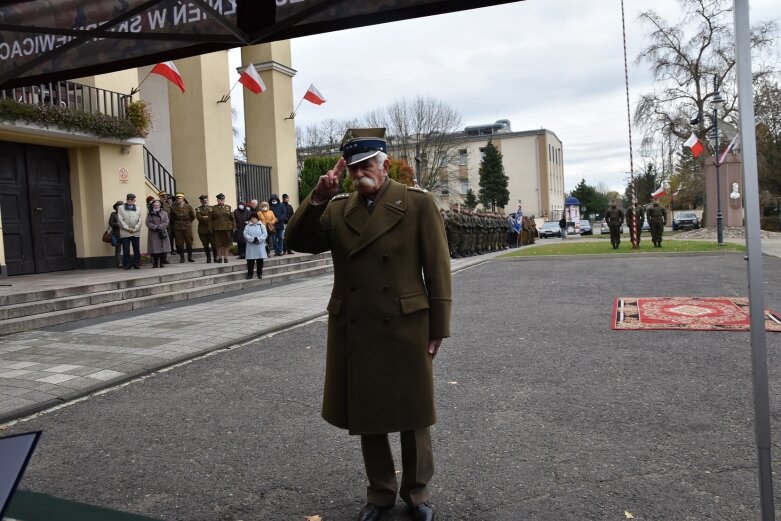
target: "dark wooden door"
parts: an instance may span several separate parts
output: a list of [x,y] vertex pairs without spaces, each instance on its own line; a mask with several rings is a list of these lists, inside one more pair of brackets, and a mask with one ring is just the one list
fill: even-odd
[[26,158],[28,189],[28,198],[35,256],[36,272],[40,273],[76,269],[76,260],[72,221],[72,204],[70,195],[68,154],[66,149],[30,145],[26,145]]
[[25,163],[24,146],[14,143],[0,142],[0,212],[2,212],[3,241],[8,275],[15,275],[35,273],[35,263],[28,197],[26,167]]
[[76,258],[72,219],[72,205],[70,195],[68,154],[66,149],[0,142],[0,210],[2,214],[4,247],[9,275],[14,275],[76,269]]

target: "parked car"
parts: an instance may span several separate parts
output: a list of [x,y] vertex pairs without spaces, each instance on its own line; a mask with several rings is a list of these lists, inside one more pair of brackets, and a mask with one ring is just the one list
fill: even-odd
[[[601,223],[601,229],[600,233],[603,234],[609,234],[610,232],[609,226],[604,218]],[[624,223],[622,223],[620,227],[620,233],[623,234],[624,232]]]
[[544,223],[538,230],[539,236],[540,238],[557,237],[561,237],[561,231],[559,225],[557,221],[550,221]]
[[683,229],[700,229],[700,222],[698,218],[694,212],[679,212],[674,218],[672,224],[672,231]]
[[583,235],[593,235],[593,230],[591,224],[588,220],[580,220],[579,222],[579,226],[580,234]]

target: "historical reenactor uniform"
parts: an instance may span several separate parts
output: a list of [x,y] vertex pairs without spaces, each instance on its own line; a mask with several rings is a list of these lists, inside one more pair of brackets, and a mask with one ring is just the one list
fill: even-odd
[[[396,503],[397,480],[387,433],[400,432],[402,452],[401,497],[409,506],[413,520],[433,519],[427,483],[434,473],[429,428],[435,421],[432,363],[441,340],[450,334],[451,283],[446,234],[432,196],[421,189],[406,186],[387,178],[386,140],[379,138],[357,137],[354,130],[343,146],[343,156],[332,170],[321,177],[315,190],[303,201],[288,225],[287,238],[294,250],[312,253],[331,251],[334,268],[334,284],[328,308],[329,316],[325,382],[322,415],[327,422],[360,436],[368,482],[368,501],[358,520],[376,520]],[[318,198],[334,193],[346,164],[356,193],[340,194],[325,202]]]
[[214,246],[211,234],[209,230],[209,226],[211,207],[207,204],[208,200],[208,195],[201,195],[199,198],[201,205],[195,209],[195,213],[198,224],[198,233],[200,241],[203,245],[207,263],[212,263],[212,250],[213,252],[216,260],[216,250]]
[[666,225],[666,211],[660,206],[658,201],[654,201],[652,207],[648,209],[647,214],[651,229],[652,240],[654,247],[661,247],[664,226]]
[[176,193],[176,201],[171,207],[170,212],[174,221],[176,250],[180,257],[180,264],[185,262],[184,255],[186,250],[189,262],[195,262],[192,256],[192,246],[193,242],[192,223],[196,218],[195,212],[191,205],[185,201],[184,193]]
[[624,212],[613,202],[606,212],[605,216],[610,232],[610,238],[613,249],[618,249],[620,242],[620,230],[621,226],[624,221]]
[[229,205],[224,204],[225,195],[221,193],[217,195],[218,204],[211,207],[209,226],[209,231],[212,237],[213,242],[218,251],[218,255],[222,249],[224,252],[215,258],[215,262],[228,263],[227,250],[231,243],[232,235],[236,228],[236,224],[232,209]]

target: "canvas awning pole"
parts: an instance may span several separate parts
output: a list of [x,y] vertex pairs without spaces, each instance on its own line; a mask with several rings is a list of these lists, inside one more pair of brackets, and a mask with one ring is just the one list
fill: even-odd
[[736,45],[736,65],[739,109],[742,140],[742,157],[746,238],[748,257],[748,276],[750,315],[750,331],[756,441],[757,449],[759,488],[761,507],[761,520],[766,521],[775,520],[772,473],[768,374],[764,312],[764,281],[760,231],[760,214],[756,141],[751,68],[751,41],[748,0],[734,0],[734,17]]

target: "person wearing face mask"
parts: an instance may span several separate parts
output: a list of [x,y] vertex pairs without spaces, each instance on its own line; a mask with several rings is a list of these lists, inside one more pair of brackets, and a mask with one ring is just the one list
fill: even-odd
[[238,250],[238,259],[245,259],[246,246],[247,246],[246,240],[244,236],[244,229],[249,220],[252,211],[247,207],[243,201],[238,201],[237,209],[233,212],[236,225],[236,230],[234,233],[234,241],[236,242]]
[[284,243],[283,241],[285,229],[285,225],[287,218],[287,209],[276,194],[272,194],[269,202],[269,208],[274,214],[277,221],[275,225],[274,249],[276,256],[284,255]]
[[269,252],[275,251],[275,241],[277,218],[267,202],[263,201],[260,205],[260,208],[258,212],[258,215],[261,222],[265,227],[267,231],[267,247]]
[[[419,188],[409,187],[388,178],[389,164],[384,129],[350,129],[342,142],[342,156],[331,171],[320,177],[314,190],[304,199],[287,226],[286,239],[293,250],[316,254],[330,250],[334,268],[334,285],[329,305],[325,380],[322,415],[326,421],[359,437],[368,481],[367,502],[358,515],[358,521],[378,521],[396,502],[397,494],[406,503],[413,521],[431,521],[434,515],[428,485],[434,471],[430,429],[435,422],[433,361],[444,338],[450,336],[451,272],[445,228],[432,196]],[[398,484],[388,433],[400,432],[402,481]],[[356,192],[339,194],[345,168]]]
[[168,234],[169,218],[168,213],[163,210],[160,200],[155,200],[151,202],[150,207],[145,223],[149,231],[147,238],[147,252],[153,256],[153,268],[161,268],[165,266],[163,260],[170,251],[170,242],[168,238]]

